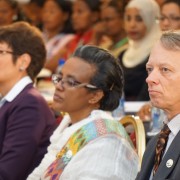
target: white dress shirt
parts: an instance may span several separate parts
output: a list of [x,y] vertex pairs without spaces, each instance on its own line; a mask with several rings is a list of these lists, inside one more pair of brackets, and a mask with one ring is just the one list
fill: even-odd
[[[165,124],[166,122],[168,126],[171,131],[168,137],[168,139],[167,144],[162,158],[162,160],[165,155],[171,144],[175,137],[178,133],[180,130],[180,114],[176,115],[173,119],[170,120],[172,121],[166,121]],[[152,170],[151,175],[149,180],[152,180],[153,176],[153,172]]]

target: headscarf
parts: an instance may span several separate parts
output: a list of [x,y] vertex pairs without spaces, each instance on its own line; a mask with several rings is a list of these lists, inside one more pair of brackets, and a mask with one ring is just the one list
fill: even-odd
[[131,39],[129,39],[129,46],[123,57],[122,61],[125,66],[131,68],[136,66],[144,61],[149,55],[153,45],[159,38],[161,33],[159,25],[156,21],[157,17],[161,16],[160,15],[160,9],[158,4],[153,0],[131,0],[126,7],[126,9],[131,8],[137,8],[139,11],[140,15],[142,18],[147,30],[145,36],[141,39],[137,41],[135,41]]

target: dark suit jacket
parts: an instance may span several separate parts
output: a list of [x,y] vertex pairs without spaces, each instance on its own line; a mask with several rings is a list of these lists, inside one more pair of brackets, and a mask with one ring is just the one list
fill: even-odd
[[12,102],[6,102],[0,109],[0,180],[25,180],[27,176],[40,162],[47,150],[46,150],[49,143],[49,138],[55,128],[55,121],[54,117],[47,104],[38,91],[34,88],[32,84],[28,84],[24,89]]
[[[154,177],[153,176],[153,180],[180,180],[180,132],[178,132],[178,133],[173,141],[160,164],[160,165]],[[155,148],[157,140],[158,135],[155,137],[149,142],[144,155],[143,158],[141,169],[136,179],[137,180],[148,180],[150,176],[154,163],[155,152]],[[170,159],[174,160],[173,161],[173,165],[172,166],[168,168],[166,162]]]

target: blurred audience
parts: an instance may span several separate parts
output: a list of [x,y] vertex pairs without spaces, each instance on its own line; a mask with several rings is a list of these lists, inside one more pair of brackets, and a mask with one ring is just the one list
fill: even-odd
[[129,41],[129,45],[128,49],[120,54],[119,59],[124,71],[125,84],[124,88],[125,100],[128,101],[142,101],[149,100],[148,90],[145,81],[147,74],[145,66],[147,62],[151,49],[154,43],[160,35],[160,30],[159,26],[156,22],[156,18],[160,16],[160,12],[158,4],[153,0],[131,0],[126,7],[124,16],[125,28]]
[[110,40],[108,41],[102,42],[98,45],[101,47],[107,49],[116,57],[118,57],[123,50],[127,49],[128,45],[128,39],[126,38],[126,34],[124,28],[123,16],[124,12],[125,4],[121,3],[125,1],[123,1],[111,0],[110,2],[105,5],[104,6],[101,11],[101,20],[103,24],[99,32],[103,35],[107,36]]
[[138,157],[131,145],[131,142],[124,128],[119,122],[114,120],[110,113],[106,111],[111,111],[117,107],[122,93],[123,81],[123,73],[117,61],[109,52],[94,46],[85,45],[78,48],[69,60],[68,59],[62,69],[61,73],[52,77],[56,88],[54,96],[54,105],[57,110],[66,112],[70,115],[66,115],[59,126],[51,137],[51,144],[48,148],[48,152],[45,156],[41,163],[28,178],[28,180],[43,179],[52,179],[54,178],[64,180],[88,179],[109,180],[117,180],[122,179],[127,180],[134,180],[138,170]]
[[79,46],[90,43],[92,39],[93,35],[93,27],[98,21],[100,17],[100,7],[101,5],[100,0],[75,0],[74,2],[73,0],[72,13],[72,21],[73,27],[76,33],[74,38],[69,42],[65,48],[60,49],[58,53],[46,63],[45,67],[51,70],[51,71],[55,71],[57,67],[58,63],[58,60],[62,58],[66,60],[67,58],[71,56],[75,49]]
[[71,13],[71,5],[70,1],[62,0],[46,0],[43,6],[42,13],[42,18],[43,36],[46,44],[47,56],[47,60],[51,59],[58,51],[59,50],[65,46],[74,36],[72,33],[73,33],[73,29],[70,21]]
[[27,21],[31,24],[39,28],[40,29],[42,29],[42,23],[41,14],[42,8],[44,1],[45,0],[29,0],[29,2],[24,3],[20,3],[20,8],[21,6],[22,11],[25,15],[27,17]]
[[55,128],[55,119],[46,102],[34,87],[33,82],[39,72],[44,65],[46,53],[44,43],[40,33],[37,28],[31,26],[27,23],[23,22],[18,22],[8,26],[0,27],[0,105],[0,180],[25,180],[27,176],[40,162],[47,150],[47,146],[49,145],[49,138]]
[[14,0],[0,0],[0,26],[7,25],[8,25],[14,22],[23,20],[27,20],[27,19],[23,14],[20,9],[18,2]]

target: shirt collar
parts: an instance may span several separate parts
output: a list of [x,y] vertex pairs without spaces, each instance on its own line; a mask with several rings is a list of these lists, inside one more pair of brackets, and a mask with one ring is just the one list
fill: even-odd
[[25,76],[27,77],[24,77],[14,85],[12,89],[7,93],[7,95],[2,98],[0,102],[2,101],[6,101],[10,102],[14,100],[19,93],[25,88],[25,86],[31,83],[32,83],[32,81],[29,76]]
[[174,136],[176,136],[180,129],[180,114],[176,115],[173,119],[170,120],[172,121],[168,122],[168,126],[171,131],[172,132]]

